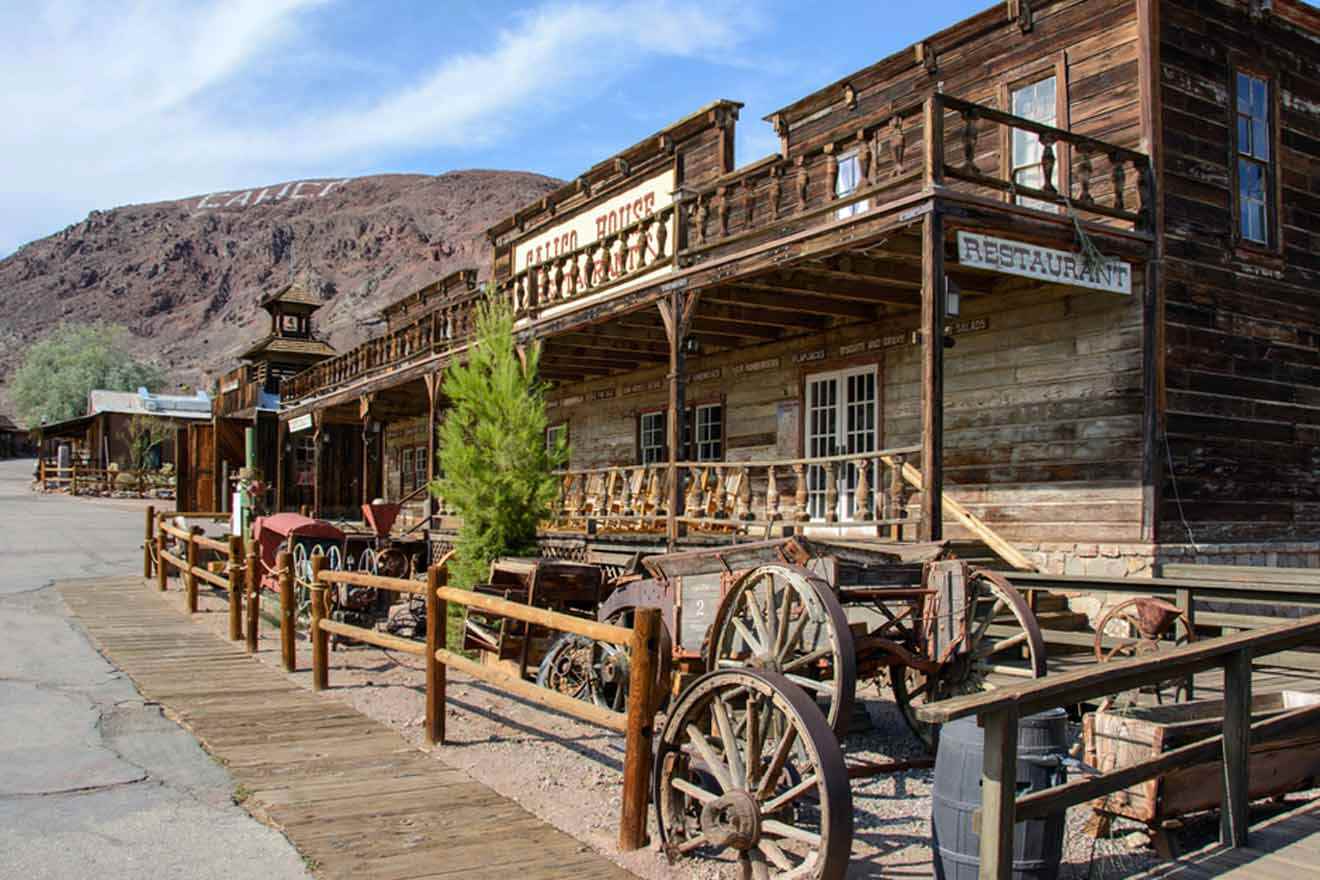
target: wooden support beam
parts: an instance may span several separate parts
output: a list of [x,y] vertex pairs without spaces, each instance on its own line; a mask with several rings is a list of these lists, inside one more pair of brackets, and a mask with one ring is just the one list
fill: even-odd
[[[428,484],[433,483],[437,475],[438,441],[438,427],[439,398],[441,391],[442,375],[439,371],[427,374],[423,377],[427,393],[427,415],[428,419],[427,442],[427,452],[428,458],[426,471]],[[428,534],[434,517],[439,513],[439,501],[432,492],[428,492],[426,508],[428,519]]]
[[1246,847],[1248,842],[1249,810],[1249,771],[1251,742],[1252,656],[1250,649],[1245,648],[1227,656],[1224,670],[1223,774],[1224,786],[1220,817],[1221,821],[1220,844],[1231,847]]
[[243,618],[242,611],[244,587],[244,573],[243,569],[244,551],[242,537],[230,534],[227,539],[228,615],[228,636],[231,641],[238,641],[243,639],[242,626]]
[[323,438],[323,421],[324,411],[315,411],[313,415],[314,426],[313,431],[313,500],[311,517],[319,519],[321,514],[321,488],[322,478],[321,469]]
[[942,539],[943,489],[944,325],[945,319],[944,258],[944,238],[942,216],[936,207],[923,217],[923,279],[921,316],[922,350],[922,461],[921,471],[923,480],[920,532],[922,540],[933,541]]
[[696,295],[680,289],[672,291],[668,300],[661,300],[657,304],[669,344],[668,405],[667,420],[667,476],[668,494],[666,516],[666,536],[669,549],[673,550],[679,537],[679,514],[683,495],[680,489],[677,462],[685,456],[682,448],[682,418],[685,407],[685,343],[698,299]]

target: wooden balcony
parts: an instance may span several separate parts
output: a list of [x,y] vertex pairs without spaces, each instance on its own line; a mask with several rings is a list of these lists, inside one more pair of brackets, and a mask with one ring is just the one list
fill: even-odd
[[465,343],[474,331],[474,310],[481,292],[475,291],[456,298],[411,322],[381,337],[370,340],[345,353],[325,361],[285,381],[282,388],[282,401],[285,405],[298,404],[327,392],[348,386],[367,379],[379,377],[450,350]]

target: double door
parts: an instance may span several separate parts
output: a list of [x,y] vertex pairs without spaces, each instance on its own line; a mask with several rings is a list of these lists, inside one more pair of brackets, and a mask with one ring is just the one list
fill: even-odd
[[[808,457],[816,458],[876,451],[878,435],[878,383],[876,366],[868,366],[808,376],[805,387],[805,452]],[[812,522],[829,521],[828,477],[824,465],[809,465],[807,469],[808,511]],[[838,481],[834,513],[839,521],[852,520],[855,509],[854,493],[858,483],[860,464],[850,463],[836,470]],[[873,488],[878,474],[871,473],[870,483]]]

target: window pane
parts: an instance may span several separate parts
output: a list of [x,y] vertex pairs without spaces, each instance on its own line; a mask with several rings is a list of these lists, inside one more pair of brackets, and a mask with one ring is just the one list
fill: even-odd
[[1238,168],[1239,186],[1240,233],[1246,239],[1262,243],[1268,243],[1266,228],[1266,209],[1267,203],[1265,165],[1248,159],[1240,159]]
[[1251,114],[1251,78],[1243,73],[1238,73],[1237,80],[1238,112],[1245,114]]
[[1252,123],[1250,117],[1245,115],[1238,115],[1238,130],[1237,134],[1238,142],[1238,152],[1245,155],[1252,155]]
[[1253,120],[1252,127],[1252,155],[1264,161],[1268,161],[1270,157],[1268,126],[1266,118],[1258,118]]
[[1265,80],[1252,78],[1251,99],[1252,115],[1263,119],[1268,117],[1267,84]]

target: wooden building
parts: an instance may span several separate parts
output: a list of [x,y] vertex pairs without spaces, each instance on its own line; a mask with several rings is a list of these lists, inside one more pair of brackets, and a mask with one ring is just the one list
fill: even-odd
[[[1320,13],[1293,0],[1011,0],[809,94],[766,118],[781,140],[778,153],[736,168],[732,146],[740,104],[719,100],[616,155],[491,229],[494,292],[516,305],[522,337],[542,343],[544,376],[554,382],[551,431],[566,433],[573,455],[547,541],[566,550],[594,543],[671,544],[795,530],[886,540],[979,537],[1015,563],[1085,574],[1137,574],[1170,557],[1320,565],[1319,309],[1312,299],[1320,266]],[[401,493],[433,472],[439,370],[464,351],[476,275],[464,272],[457,293],[412,297],[383,336],[286,382],[280,424],[313,431],[317,508],[341,510],[381,491]],[[373,466],[372,442],[386,450]]]
[[[334,349],[313,332],[313,315],[322,302],[301,282],[293,282],[263,298],[260,305],[270,316],[269,332],[240,355],[240,366],[220,377],[216,385],[210,423],[191,425],[179,441],[186,454],[181,457],[179,509],[229,511],[234,480],[245,465],[245,433],[248,428],[256,429],[257,468],[268,488],[265,503],[269,509],[277,509],[275,492],[280,464],[278,415],[281,383],[334,355]],[[300,488],[293,507],[305,503],[300,494],[310,495],[305,467],[300,471],[298,462],[309,458],[292,448],[288,459],[295,472],[290,484]]]
[[[85,415],[55,423],[43,424],[36,430],[41,457],[47,460],[57,460],[59,446],[68,445],[73,462],[93,468],[131,470],[133,465],[131,424],[134,418],[147,417],[163,422],[177,433],[209,418],[211,399],[205,392],[189,395],[157,394],[140,387],[137,391],[94,390],[89,393]],[[177,441],[170,436],[152,452],[153,467],[177,463]]]
[[29,453],[28,432],[20,427],[9,417],[0,412],[0,459],[23,456]]

